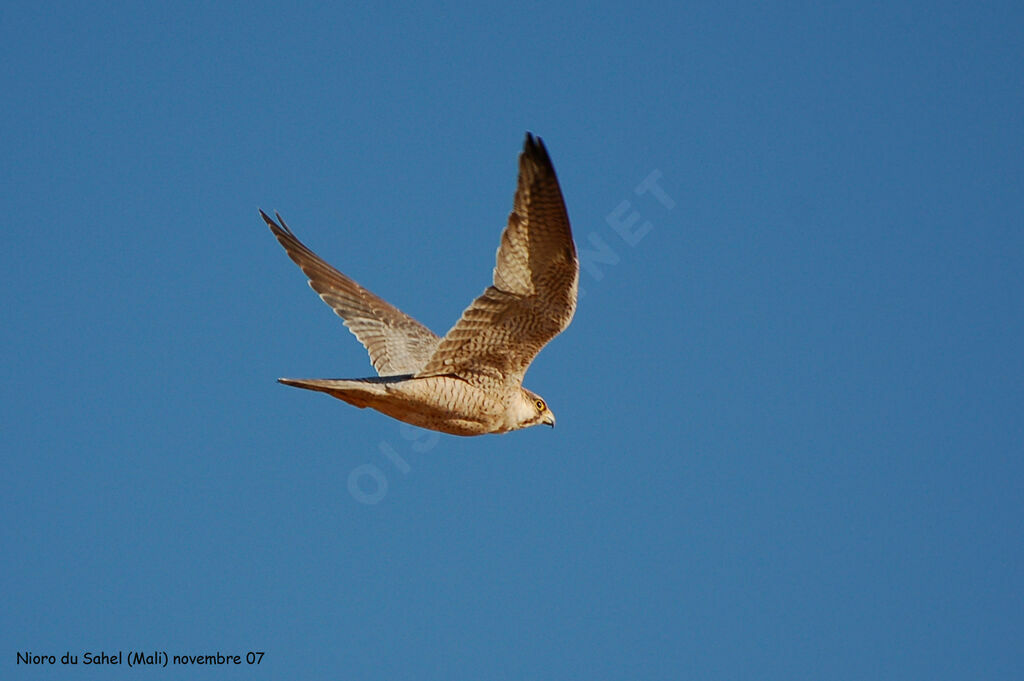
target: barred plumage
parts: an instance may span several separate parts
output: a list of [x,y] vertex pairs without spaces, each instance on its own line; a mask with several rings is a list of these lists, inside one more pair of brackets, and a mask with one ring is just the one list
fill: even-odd
[[527,133],[519,164],[519,176],[513,206],[497,252],[492,284],[465,311],[460,319],[443,338],[324,262],[294,235],[278,214],[278,222],[259,212],[291,258],[309,278],[309,285],[332,307],[367,350],[378,377],[362,379],[278,379],[288,385],[324,392],[361,408],[370,407],[395,418],[419,426],[457,435],[500,433],[543,423],[554,426],[554,415],[540,397],[521,386],[526,370],[543,346],[569,325],[576,307],[579,267],[566,210],[555,172],[542,141]]

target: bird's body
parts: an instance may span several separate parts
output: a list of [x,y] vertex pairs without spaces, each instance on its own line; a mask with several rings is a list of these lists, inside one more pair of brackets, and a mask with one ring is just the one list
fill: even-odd
[[279,379],[283,384],[323,392],[361,408],[369,407],[413,425],[456,435],[500,433],[540,424],[554,425],[554,416],[541,398],[521,385],[527,367],[542,347],[570,323],[576,306],[579,268],[568,219],[555,173],[542,142],[528,133],[520,159],[520,173],[514,204],[497,254],[493,285],[474,301],[451,330],[442,338],[330,266],[299,241],[279,216],[280,226],[260,210],[261,215],[287,252],[308,276],[310,285],[333,309],[368,350],[378,377],[358,379]]

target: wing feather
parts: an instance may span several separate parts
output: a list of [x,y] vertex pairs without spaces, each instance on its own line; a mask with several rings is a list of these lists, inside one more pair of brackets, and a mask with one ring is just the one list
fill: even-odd
[[381,377],[417,373],[434,353],[440,341],[439,337],[422,324],[366,289],[328,264],[308,248],[294,235],[280,216],[276,214],[280,226],[260,209],[260,214],[290,257],[308,277],[311,288],[343,319],[345,324],[367,350],[374,368]]
[[519,174],[513,209],[503,232],[497,253],[492,285],[467,308],[458,322],[445,336],[419,375],[454,374],[476,384],[520,384],[529,365],[544,346],[571,322],[577,303],[579,267],[563,197],[549,155],[541,140],[528,133],[519,160]]

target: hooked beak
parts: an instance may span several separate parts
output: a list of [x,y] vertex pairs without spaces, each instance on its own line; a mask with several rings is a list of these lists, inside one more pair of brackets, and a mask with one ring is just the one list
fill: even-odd
[[553,413],[549,413],[548,416],[541,422],[549,426],[554,428],[556,422],[555,417]]

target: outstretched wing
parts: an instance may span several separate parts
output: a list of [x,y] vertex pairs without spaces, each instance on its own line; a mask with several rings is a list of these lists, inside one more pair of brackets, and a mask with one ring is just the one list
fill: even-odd
[[566,210],[555,172],[542,141],[528,133],[519,159],[519,178],[514,204],[497,253],[492,285],[465,310],[461,318],[442,340],[436,351],[419,375],[455,374],[475,384],[520,383],[529,365],[545,344],[568,326],[576,308],[579,268]]
[[417,373],[434,353],[440,341],[437,335],[424,326],[329,265],[302,243],[291,231],[277,213],[280,226],[260,209],[260,214],[290,257],[309,278],[309,285],[343,319],[345,324],[368,351],[372,363],[380,377]]

